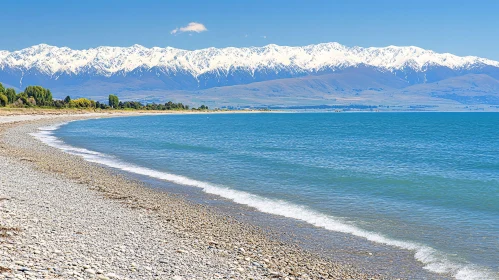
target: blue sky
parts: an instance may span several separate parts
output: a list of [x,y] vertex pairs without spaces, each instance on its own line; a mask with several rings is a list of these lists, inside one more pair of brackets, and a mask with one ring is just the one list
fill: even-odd
[[[490,0],[460,1],[429,0],[409,1],[398,0],[302,1],[270,1],[156,1],[150,0],[134,1],[56,0],[46,1],[8,0],[2,2],[2,12],[0,28],[0,49],[15,50],[41,43],[80,49],[104,45],[111,46],[129,46],[135,44],[164,47],[169,46],[187,49],[196,49],[208,47],[247,46],[261,46],[273,43],[281,45],[305,45],[323,42],[337,42],[349,46],[362,46],[413,45],[441,52],[449,52],[459,55],[475,55],[499,60],[499,1]],[[186,26],[192,22],[203,24],[207,31],[201,32],[178,32],[171,34],[172,30]]]

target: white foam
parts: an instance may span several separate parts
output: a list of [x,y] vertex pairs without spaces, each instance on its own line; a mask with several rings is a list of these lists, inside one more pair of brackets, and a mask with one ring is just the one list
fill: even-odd
[[40,128],[38,132],[31,134],[47,145],[58,148],[68,153],[80,156],[86,160],[129,172],[171,182],[176,184],[200,188],[207,193],[217,195],[231,200],[236,203],[252,207],[262,212],[278,215],[303,221],[318,227],[333,231],[349,234],[366,239],[370,241],[416,252],[414,257],[424,264],[424,268],[432,272],[452,275],[455,279],[464,280],[474,280],[497,279],[496,274],[473,264],[452,262],[444,253],[425,245],[413,242],[393,239],[378,233],[367,231],[338,218],[315,211],[305,206],[293,204],[283,200],[271,199],[207,182],[195,180],[187,177],[159,171],[124,162],[115,157],[83,148],[78,148],[68,145],[53,135],[53,131],[66,123]]

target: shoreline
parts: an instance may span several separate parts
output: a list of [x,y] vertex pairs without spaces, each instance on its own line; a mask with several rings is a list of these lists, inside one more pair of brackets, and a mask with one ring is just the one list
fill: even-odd
[[[146,264],[129,263],[129,267],[143,267],[145,271],[156,271],[160,267],[172,267],[172,264],[181,263],[188,257],[197,256],[216,260],[216,265],[225,267],[214,272],[208,268],[202,272],[210,274],[189,273],[190,271],[203,270],[202,261],[195,261],[197,268],[189,267],[175,271],[177,269],[163,269],[160,279],[171,277],[200,279],[209,275],[213,278],[241,278],[266,279],[270,278],[309,279],[379,279],[384,277],[374,274],[370,275],[352,267],[327,260],[293,245],[287,244],[271,238],[257,227],[242,223],[229,216],[221,215],[202,205],[195,205],[175,196],[145,187],[141,182],[131,180],[111,170],[48,146],[27,135],[38,127],[76,119],[93,118],[93,116],[67,116],[2,124],[0,128],[2,136],[0,157],[10,165],[29,170],[29,173],[55,180],[49,186],[58,186],[66,192],[76,192],[70,196],[76,201],[61,200],[60,204],[75,202],[82,196],[98,196],[101,203],[124,210],[131,211],[130,216],[145,217],[153,220],[146,223],[163,229],[158,234],[166,234],[170,240],[180,239],[167,244],[175,244],[177,249],[170,253],[173,260],[162,262],[158,261],[147,265],[147,260],[155,258],[146,258]],[[28,240],[38,233],[29,229],[39,225],[41,218],[33,225],[24,219],[16,219],[16,212],[9,210],[17,201],[12,192],[19,191],[19,187],[28,187],[38,179],[25,180],[17,177],[15,182],[2,182],[0,207],[10,218],[3,227],[15,229],[6,231],[0,242],[1,254],[0,264],[3,274],[13,276],[17,274],[25,277],[46,275],[72,277],[77,273],[78,277],[91,278],[98,276],[106,277],[110,279],[116,275],[121,279],[146,278],[154,279],[155,274],[137,274],[143,270],[122,268],[109,272],[104,270],[98,275],[99,267],[108,267],[109,265],[94,265],[98,269],[93,269],[91,264],[86,264],[62,265],[70,260],[64,259],[57,269],[50,269],[60,252],[68,248],[61,248],[53,251],[47,250],[48,256],[44,261],[46,269],[36,267],[30,247],[27,252],[5,244],[36,244],[38,240]],[[59,242],[55,239],[64,234],[57,233],[47,235],[43,243]],[[29,213],[31,207],[26,207],[24,215],[45,216],[44,212]],[[51,194],[51,199],[57,200],[58,191],[56,187]],[[70,218],[79,218],[80,213],[75,217],[71,217],[63,222],[71,225],[74,221]],[[139,250],[141,255],[154,254],[149,250]],[[123,246],[120,242],[110,242],[107,246]],[[67,243],[66,247],[82,245],[77,243]],[[84,260],[92,258],[91,254],[80,258]],[[43,252],[45,248],[37,248],[35,252]],[[94,231],[91,235],[100,235],[99,231]],[[63,210],[54,210],[64,216]],[[53,204],[54,209],[64,206]],[[68,189],[68,184],[78,187]],[[41,186],[31,192],[37,192]],[[66,270],[74,274],[65,274]],[[92,263],[100,263],[96,259]],[[111,253],[108,258],[114,258]]]
[[[177,195],[152,189],[139,181],[135,181],[100,165],[87,162],[80,158],[47,146],[40,142],[40,151],[35,152],[31,151],[27,152],[19,143],[4,146],[6,137],[2,137],[3,150],[8,151],[8,158],[25,161],[30,165],[35,165],[38,170],[71,178],[88,189],[98,190],[99,196],[104,196],[109,203],[114,203],[108,199],[118,200],[120,205],[153,213],[158,216],[158,223],[173,226],[173,232],[184,234],[189,237],[203,240],[208,249],[226,252],[228,264],[233,276],[238,277],[258,279],[281,277],[304,279],[343,279],[347,278],[358,279],[390,278],[390,270],[385,275],[378,274],[381,269],[364,273],[365,268],[359,267],[359,263],[345,264],[332,261],[323,255],[312,253],[290,242],[283,242],[268,232],[262,230],[261,225],[237,221],[231,214],[213,210],[212,206],[201,205],[190,202]],[[12,124],[3,125],[0,129],[3,134],[7,128],[24,131],[24,136],[38,127],[76,119],[94,118],[96,116],[68,116],[24,122],[21,126]],[[429,273],[425,276],[446,279],[446,276]],[[175,204],[175,214],[164,208]],[[211,223],[211,228],[199,228],[199,225],[205,226]],[[29,139],[32,146],[35,139]],[[68,166],[72,166],[73,170],[68,170]],[[192,225],[186,224],[185,219]]]

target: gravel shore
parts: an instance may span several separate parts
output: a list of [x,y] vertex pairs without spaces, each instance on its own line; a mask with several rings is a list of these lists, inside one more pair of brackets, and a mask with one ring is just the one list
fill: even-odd
[[94,117],[95,116],[59,116],[34,120],[18,118],[19,123],[0,122],[0,277],[28,279],[52,278],[71,279],[265,279],[273,278],[292,279],[378,279],[383,277],[363,273],[355,267],[336,263],[305,251],[294,245],[283,243],[271,237],[255,226],[239,222],[232,217],[223,215],[206,206],[194,204],[172,195],[148,187],[117,172],[47,146],[30,136],[38,127],[75,119]]

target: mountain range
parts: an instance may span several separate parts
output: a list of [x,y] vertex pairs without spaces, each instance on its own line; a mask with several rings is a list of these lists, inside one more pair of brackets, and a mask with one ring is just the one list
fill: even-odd
[[262,47],[234,48],[210,48],[191,51],[173,48],[148,48],[138,45],[127,47],[100,47],[84,50],[76,50],[42,44],[16,51],[0,51],[0,82],[20,90],[29,85],[41,85],[52,89],[54,96],[60,98],[70,95],[74,97],[86,96],[105,101],[109,93],[114,93],[124,100],[139,100],[147,102],[179,101],[196,104],[205,103],[215,106],[285,106],[352,105],[413,106],[479,108],[499,108],[499,62],[472,56],[462,57],[446,53],[438,53],[420,48],[391,46],[380,48],[347,47],[337,43],[324,43],[315,45],[296,47],[269,45]]

